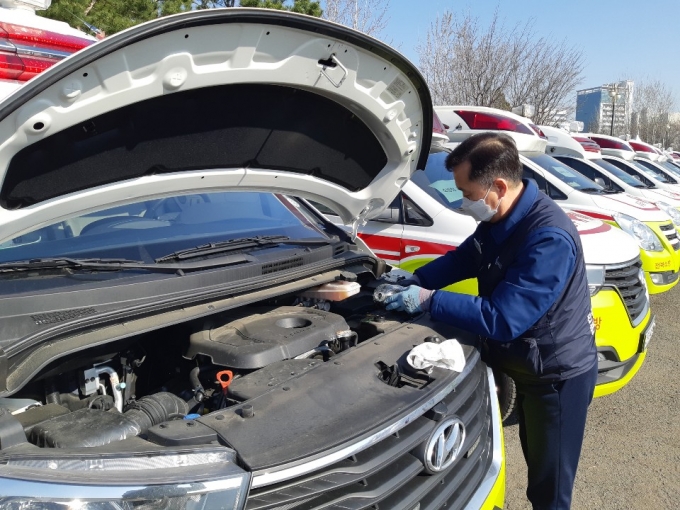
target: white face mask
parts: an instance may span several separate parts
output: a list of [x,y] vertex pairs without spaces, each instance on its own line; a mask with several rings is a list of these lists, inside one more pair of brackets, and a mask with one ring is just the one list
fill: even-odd
[[474,218],[475,220],[483,222],[489,221],[497,212],[502,198],[498,201],[498,206],[493,210],[485,201],[491,188],[491,185],[483,198],[475,201],[463,197],[460,209],[461,212]]

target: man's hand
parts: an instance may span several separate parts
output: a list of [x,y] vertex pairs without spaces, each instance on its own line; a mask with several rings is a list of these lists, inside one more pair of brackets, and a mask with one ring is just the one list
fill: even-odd
[[421,283],[419,278],[415,275],[411,275],[410,277],[401,279],[396,282],[395,281],[396,285],[399,285],[403,287],[407,287],[412,285],[421,286]]
[[411,285],[400,292],[386,298],[384,302],[387,310],[391,310],[404,311],[411,314],[428,311],[430,306],[430,299],[435,291],[424,289],[415,285]]

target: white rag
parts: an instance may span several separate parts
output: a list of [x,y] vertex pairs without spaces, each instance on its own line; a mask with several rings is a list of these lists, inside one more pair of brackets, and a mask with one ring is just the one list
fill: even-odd
[[434,366],[451,370],[461,373],[465,365],[465,356],[462,347],[458,341],[454,339],[450,339],[438,344],[430,342],[423,343],[413,348],[407,356],[407,361],[413,368],[430,372]]

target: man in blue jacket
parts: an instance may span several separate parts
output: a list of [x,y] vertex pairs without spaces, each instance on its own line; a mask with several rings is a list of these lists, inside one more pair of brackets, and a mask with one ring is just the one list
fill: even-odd
[[[522,179],[522,168],[514,141],[508,135],[483,133],[465,140],[445,160],[463,197],[462,210],[480,222],[475,232],[456,249],[418,269],[407,288],[387,300],[388,308],[414,313],[429,311],[433,318],[453,324],[481,336],[483,358],[492,366],[508,374],[516,382],[520,440],[528,469],[527,496],[535,509],[569,509],[582,444],[588,407],[591,401],[597,376],[597,361],[592,314],[581,243],[576,228],[564,212],[531,181]],[[435,290],[469,278],[478,278],[479,296]]]

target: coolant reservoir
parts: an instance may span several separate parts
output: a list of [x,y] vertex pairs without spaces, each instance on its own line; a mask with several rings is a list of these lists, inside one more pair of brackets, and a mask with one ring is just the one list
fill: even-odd
[[356,282],[337,281],[335,282],[331,282],[315,287],[309,289],[299,294],[302,297],[332,301],[341,301],[360,292],[360,284]]

